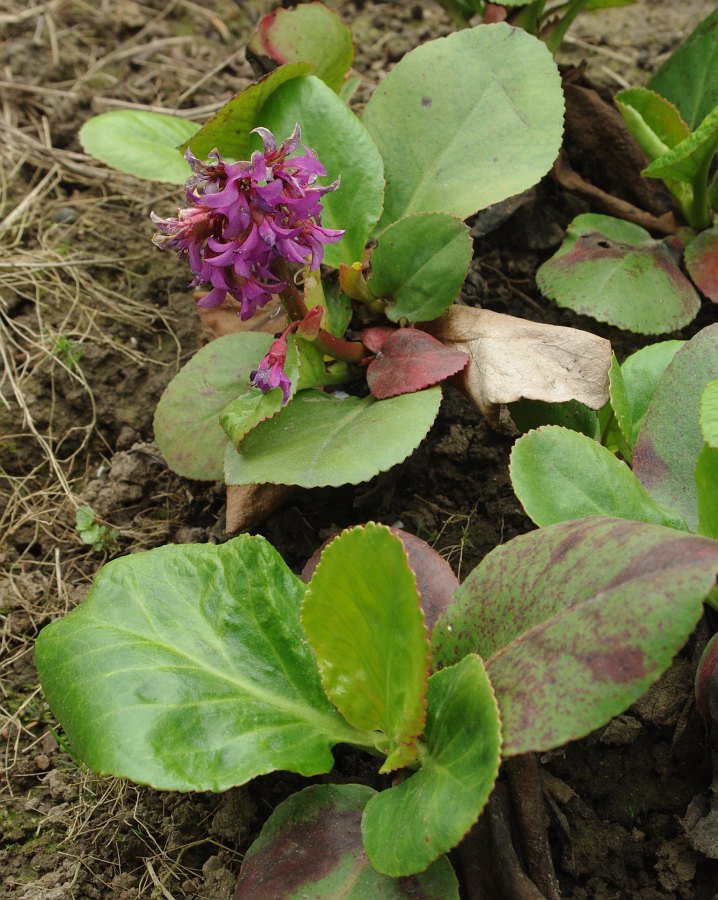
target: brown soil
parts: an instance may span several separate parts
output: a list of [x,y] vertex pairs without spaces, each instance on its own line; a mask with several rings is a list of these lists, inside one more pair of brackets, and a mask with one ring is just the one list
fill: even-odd
[[[37,900],[156,897],[230,898],[243,853],[275,804],[307,781],[278,772],[221,796],[165,794],[89,774],[72,762],[40,691],[33,665],[33,641],[40,627],[80,602],[96,569],[109,556],[167,543],[224,540],[222,487],[182,481],[167,470],[152,441],[151,414],[164,385],[203,340],[182,267],[150,246],[149,211],[171,212],[179,191],[111,173],[82,154],[76,132],[91,114],[132,104],[184,112],[200,121],[253,78],[241,49],[263,4],[260,0],[101,2],[54,0],[31,5],[5,0],[0,15],[5,40],[0,52],[2,186],[0,285],[0,492],[2,655],[0,730],[6,743],[0,805],[2,897]],[[687,654],[638,705],[593,736],[545,759],[553,849],[565,897],[709,898],[718,893],[718,836],[711,807],[712,751],[691,702],[692,662]],[[430,436],[406,463],[362,486],[300,492],[260,529],[297,569],[329,533],[369,518],[412,531],[431,542],[465,575],[494,546],[531,527],[513,495],[505,467],[512,439],[492,431],[465,399],[450,391]],[[552,309],[533,288],[533,275],[580,204],[547,186],[538,218],[534,209],[482,240],[464,292],[468,301],[533,319],[575,324],[578,319]],[[715,4],[646,0],[636,8],[609,10],[576,24],[566,48],[566,61],[588,60],[590,76],[615,89],[628,77],[641,82]],[[358,46],[357,68],[365,77],[360,102],[386,69],[414,45],[452,30],[448,18],[432,0],[416,2],[334,2],[354,30]],[[105,548],[96,551],[83,545],[74,527],[75,509],[89,503],[109,531]],[[354,777],[361,760],[339,753],[338,777]],[[625,337],[583,319],[580,326],[609,335],[626,347]]]

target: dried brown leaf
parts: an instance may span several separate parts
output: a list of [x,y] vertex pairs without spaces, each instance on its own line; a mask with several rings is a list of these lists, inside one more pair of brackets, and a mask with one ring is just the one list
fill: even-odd
[[611,350],[609,341],[592,334],[572,328],[536,323],[487,310],[455,305],[428,327],[432,334],[451,347],[469,353],[470,361],[467,369],[454,380],[490,421],[497,422],[501,405],[511,403],[523,398],[548,402],[563,402],[574,399],[593,409],[600,409],[608,399],[608,374]]
[[197,310],[203,329],[209,340],[213,340],[224,335],[251,331],[268,333],[272,334],[282,330],[287,323],[286,316],[282,310],[280,301],[277,299],[255,313],[250,320],[242,321],[237,314],[237,308],[228,305],[205,309],[198,307]]
[[249,485],[227,485],[226,531],[230,534],[249,530],[262,522],[273,512],[281,506],[294,490],[294,486],[270,484],[251,484]]

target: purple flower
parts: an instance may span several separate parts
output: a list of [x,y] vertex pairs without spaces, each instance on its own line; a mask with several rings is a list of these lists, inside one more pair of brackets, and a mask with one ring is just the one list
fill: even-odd
[[324,167],[310,149],[288,159],[299,145],[300,130],[297,124],[292,135],[278,147],[272,133],[263,128],[255,129],[263,141],[264,150],[253,153],[250,162],[225,163],[214,149],[207,164],[187,150],[185,156],[193,173],[186,183],[186,195],[191,207],[179,210],[177,218],[163,219],[152,213],[152,219],[159,229],[153,240],[161,249],[171,248],[187,257],[194,277],[192,285],[209,284],[211,290],[197,305],[204,307],[221,306],[228,294],[240,303],[240,317],[245,321],[287,285],[272,272],[273,265],[280,260],[318,268],[323,259],[324,245],[338,241],[345,232],[321,227],[321,197],[338,186],[338,181],[324,187],[315,186],[316,178],[327,175]]
[[282,387],[282,406],[289,401],[290,395],[291,381],[285,374],[283,368],[286,362],[287,346],[286,334],[287,330],[271,344],[269,351],[259,364],[258,369],[250,373],[250,386],[260,388],[264,394],[275,388]]

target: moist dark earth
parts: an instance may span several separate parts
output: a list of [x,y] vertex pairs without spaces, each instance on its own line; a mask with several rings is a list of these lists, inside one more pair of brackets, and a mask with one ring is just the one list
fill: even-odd
[[[153,442],[152,414],[159,395],[177,369],[206,339],[187,288],[187,271],[151,246],[150,210],[169,215],[180,201],[180,191],[108,171],[82,154],[76,133],[90,115],[135,104],[203,119],[253,79],[242,49],[258,16],[271,6],[258,2],[37,2],[0,3],[0,177],[0,346],[3,366],[0,384],[0,611],[2,615],[0,729],[5,744],[0,795],[2,896],[28,900],[231,897],[244,853],[277,803],[310,781],[278,772],[220,796],[164,794],[88,773],[73,761],[38,687],[32,644],[39,629],[80,602],[97,568],[109,557],[172,542],[224,541],[225,496],[223,486],[184,481],[168,471]],[[695,657],[704,635],[696,636],[661,681],[638,704],[595,734],[541,759],[553,858],[563,896],[579,898],[712,898],[718,894],[718,812],[712,808],[714,745],[691,701]],[[513,494],[506,469],[513,435],[491,429],[459,393],[447,388],[441,412],[427,439],[405,463],[361,486],[297,492],[258,528],[297,571],[321,542],[340,528],[370,519],[413,531],[436,547],[462,577],[494,546],[532,528]],[[553,252],[570,218],[589,207],[546,179],[534,197],[497,230],[475,239],[476,254],[460,300],[526,318],[581,327],[611,338],[620,358],[645,342],[554,308],[534,288],[535,269]],[[572,29],[559,59],[565,65],[587,62],[585,77],[607,94],[629,83],[640,84],[714,6],[713,2],[646,2],[585,17]],[[382,75],[414,45],[454,30],[442,8],[434,2],[356,2],[330,3],[353,29],[357,46],[355,69],[364,77],[356,102],[363,103]],[[339,749],[336,771],[325,779],[383,786],[370,759]],[[98,550],[83,544],[74,526],[75,508],[89,503],[107,532]],[[687,337],[716,316],[705,307],[695,325],[678,337]]]

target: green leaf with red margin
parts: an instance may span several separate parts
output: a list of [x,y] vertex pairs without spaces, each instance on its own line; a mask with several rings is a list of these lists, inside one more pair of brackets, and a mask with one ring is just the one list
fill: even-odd
[[707,384],[718,377],[718,323],[703,329],[678,351],[657,385],[634,447],[633,458],[633,471],[659,504],[675,510],[682,516],[691,531],[696,531],[698,523],[697,494],[694,476],[697,459],[704,443],[699,424],[701,396]]
[[593,517],[551,526],[520,536],[493,550],[468,577],[433,630],[434,664],[449,665],[471,652],[482,654],[500,706],[505,756],[552,749],[587,734],[627,708],[655,682],[690,635],[702,613],[702,601],[715,583],[718,566],[718,542],[654,525],[604,517]]
[[327,695],[351,724],[366,731],[381,732],[384,737],[377,736],[377,748],[388,756],[380,771],[388,772],[405,765],[417,757],[416,740],[424,729],[429,658],[429,645],[415,577],[400,539],[385,526],[370,523],[344,531],[326,547],[309,584],[302,607],[302,624],[316,656],[323,687]]
[[361,817],[366,804],[376,793],[371,787],[357,784],[314,785],[294,794],[280,804],[265,823],[259,836],[245,854],[233,900],[266,900],[271,897],[280,897],[284,900],[305,900],[310,894],[314,898],[353,900],[401,900],[405,898],[421,898],[425,900],[459,900],[458,882],[447,857],[440,858],[424,872],[401,880],[382,875],[375,870],[366,856],[361,835]]
[[664,242],[654,240],[648,232],[639,226],[608,216],[586,213],[574,219],[558,252],[537,271],[537,283],[541,292],[561,306],[627,330],[645,334],[657,334],[681,328],[694,319],[700,307],[700,300],[689,280],[683,274],[672,252]]
[[205,480],[220,480],[223,476],[223,464],[228,438],[219,421],[220,411],[238,396],[248,392],[250,373],[268,351],[273,339],[271,335],[262,333],[239,333],[220,337],[198,351],[173,379],[165,390],[156,408],[154,419],[155,439],[169,467],[183,477]]
[[277,9],[261,18],[247,48],[258,55],[265,55],[279,64],[298,62],[308,62],[313,64],[313,73],[337,93],[340,89],[345,76],[352,64],[354,53],[351,31],[341,20],[337,14],[319,2],[303,3],[293,9]]
[[714,227],[703,231],[685,248],[684,259],[687,270],[695,284],[704,295],[714,303],[718,303],[718,228]]
[[479,656],[469,654],[458,664],[433,675],[429,680],[425,743],[420,754],[421,768],[402,783],[378,794],[367,803],[362,823],[365,848],[372,863],[379,871],[389,875],[409,875],[423,870],[438,857],[458,844],[477,819],[491,792],[498,772],[501,752],[501,728],[495,696],[484,666]]
[[[289,81],[307,75],[312,69],[311,64],[301,62],[282,66],[247,87],[230,100],[209,119],[192,138],[179,146],[179,150],[184,151],[189,147],[198,158],[206,159],[212,149],[217,149],[222,157],[233,160],[248,160],[255,144],[252,140],[251,131],[264,123],[258,119],[262,107],[277,89]],[[289,136],[291,129],[285,134],[277,136],[280,141]]]
[[422,390],[438,383],[463,370],[469,363],[469,354],[448,347],[427,333],[414,328],[396,329],[382,342],[380,352],[367,366],[367,382],[373,396],[380,400]]

